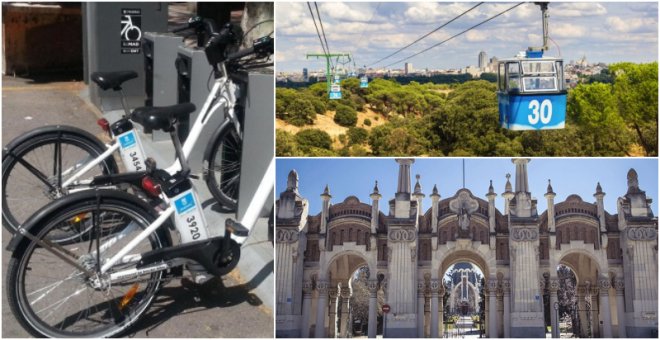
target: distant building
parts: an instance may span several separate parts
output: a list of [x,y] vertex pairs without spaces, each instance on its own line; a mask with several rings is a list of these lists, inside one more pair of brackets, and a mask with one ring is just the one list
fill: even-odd
[[307,82],[309,79],[308,70],[307,68],[303,68],[302,72],[303,76],[303,81]]
[[405,63],[405,65],[404,70],[405,74],[411,74],[413,71],[413,65],[410,63]]
[[478,60],[478,66],[480,70],[484,71],[485,69],[488,65],[488,60],[486,52],[482,51],[479,53]]

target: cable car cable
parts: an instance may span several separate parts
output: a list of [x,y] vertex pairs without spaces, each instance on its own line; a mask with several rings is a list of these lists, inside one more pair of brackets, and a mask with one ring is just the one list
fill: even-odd
[[[362,41],[362,37],[363,38],[367,28],[368,27],[370,26],[373,19],[375,17],[378,10],[382,2],[378,2],[376,6],[376,7],[372,13],[372,14],[365,27],[359,37],[356,41],[358,42]],[[355,69],[355,54],[353,50],[352,56],[353,54],[354,67]]]
[[425,49],[410,56],[397,61],[388,65],[384,66],[384,68],[388,67],[392,65],[397,64],[410,59],[416,56],[443,44],[448,41],[482,25],[504,14],[525,3],[526,2],[521,2],[506,10],[501,12],[496,15],[485,20],[457,34],[441,42],[431,46]]
[[[329,47],[324,29],[324,28],[318,7],[317,2],[314,2],[314,3],[319,21],[323,38],[325,42],[325,45],[327,49],[327,53],[329,54],[331,53]],[[335,67],[331,61],[331,66]]]
[[455,17],[449,21],[429,32],[417,39],[411,43],[405,46],[385,57],[373,63],[368,65],[369,66],[375,65],[382,61],[391,57],[406,49],[416,43],[441,29],[469,12],[473,10],[485,2],[480,2],[471,8],[465,11],[459,15]]
[[308,7],[311,15],[317,32],[324,54],[329,54],[329,51],[327,51],[322,38],[315,19],[313,11],[309,2],[307,2]]

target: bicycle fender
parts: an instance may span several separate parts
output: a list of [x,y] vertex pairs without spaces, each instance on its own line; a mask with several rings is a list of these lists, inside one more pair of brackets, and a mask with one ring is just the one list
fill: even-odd
[[[18,230],[5,249],[8,251],[13,252],[20,247],[27,245],[30,240],[25,234],[37,235],[46,224],[49,218],[68,205],[74,204],[99,198],[101,203],[105,200],[115,200],[124,201],[139,207],[145,211],[149,212],[154,218],[157,218],[157,212],[145,202],[132,195],[119,190],[97,189],[92,190],[87,190],[71,194],[51,202],[34,213]],[[166,246],[171,246],[172,242],[170,234],[165,232],[165,228],[160,228],[155,232],[160,233],[161,238]],[[166,226],[171,223],[168,219],[162,226]]]
[[210,140],[213,143],[208,143],[204,153],[203,161],[204,165],[203,178],[205,181],[208,174],[208,170],[210,159],[212,155],[211,154],[213,150],[215,142],[226,129],[232,128],[232,124],[229,119],[225,119],[221,125],[215,130]]
[[[27,141],[40,136],[54,132],[64,132],[68,134],[77,135],[88,140],[89,141],[94,143],[102,149],[106,148],[105,144],[92,134],[86,131],[76,127],[64,125],[50,125],[33,129],[17,137],[11,141],[5,146],[3,147],[2,156],[3,162],[7,157],[11,156],[13,151],[18,147]],[[111,172],[117,173],[118,171],[116,163],[114,160],[107,162]]]

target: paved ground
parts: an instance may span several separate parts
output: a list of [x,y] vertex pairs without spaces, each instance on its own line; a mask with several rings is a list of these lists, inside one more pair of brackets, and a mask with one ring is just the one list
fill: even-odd
[[[225,337],[273,337],[273,249],[267,238],[266,219],[260,219],[250,239],[242,247],[242,257],[238,269],[221,279],[212,280],[201,287],[199,302],[195,301],[193,292],[182,285],[179,280],[172,281],[162,289],[156,301],[128,336],[168,338]],[[95,122],[98,117],[98,111],[84,101],[85,85],[79,82],[44,80],[35,81],[27,79],[3,77],[2,104],[2,141],[3,145],[22,133],[38,126],[57,124],[73,125],[96,134],[100,131]],[[212,211],[213,203],[203,184],[197,186],[205,206],[212,234],[219,234],[223,232],[224,219],[229,216]],[[7,306],[3,289],[2,318],[2,338],[27,337],[27,333],[20,327]],[[11,254],[3,249],[11,236],[3,227],[2,236],[2,267],[4,279],[7,265]],[[149,150],[158,150],[164,146],[144,146]]]

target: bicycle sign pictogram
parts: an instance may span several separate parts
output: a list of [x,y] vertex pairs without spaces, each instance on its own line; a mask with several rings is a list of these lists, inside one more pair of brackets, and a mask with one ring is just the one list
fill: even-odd
[[121,54],[137,54],[141,53],[141,40],[142,36],[141,25],[141,9],[122,9],[121,25],[121,29],[120,33],[121,37]]

